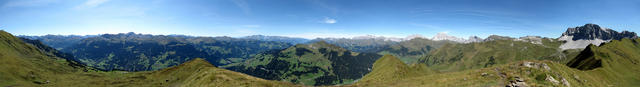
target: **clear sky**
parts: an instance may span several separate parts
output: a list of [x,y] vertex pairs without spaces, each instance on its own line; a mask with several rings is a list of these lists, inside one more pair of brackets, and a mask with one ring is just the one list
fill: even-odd
[[36,35],[57,34],[66,35],[73,34],[78,35],[132,32],[150,34],[180,34],[198,36],[230,36],[235,37],[260,34],[264,35],[287,36],[308,38],[323,37],[348,37],[366,35],[373,35],[395,37],[404,37],[409,35],[418,34],[430,37],[441,31],[459,37],[477,36],[484,37],[493,34],[516,37],[532,35],[557,38],[569,27],[581,26],[587,23],[594,23],[616,30],[628,30],[636,32],[640,32],[640,0],[518,0],[0,0],[0,28],[16,35]]

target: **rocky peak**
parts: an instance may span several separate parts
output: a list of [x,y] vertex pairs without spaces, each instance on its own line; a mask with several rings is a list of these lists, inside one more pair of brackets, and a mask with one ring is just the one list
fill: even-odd
[[445,32],[441,32],[439,33],[438,33],[430,39],[437,41],[443,40],[447,40],[461,43],[465,43],[468,41],[463,38],[459,38],[454,36],[449,35]]
[[483,40],[486,41],[501,40],[510,40],[515,39],[507,36],[492,35],[491,35],[485,39]]
[[463,40],[462,38],[458,38],[454,36],[451,36],[444,32],[439,32],[441,33],[438,33],[434,36],[433,36],[432,40],[447,40],[456,41]]
[[596,24],[592,24],[591,23],[580,26],[573,28],[568,28],[567,31],[562,34],[563,38],[565,36],[572,36],[571,40],[593,40],[597,39],[604,40],[609,40],[613,39],[618,40],[624,38],[637,38],[637,37],[636,33],[627,31],[620,32],[620,33],[614,30],[606,28],[603,28]]
[[578,49],[587,47],[589,44],[593,44],[597,46],[601,43],[608,42],[612,40],[619,40],[625,38],[637,38],[637,37],[636,33],[627,31],[618,32],[614,30],[606,28],[603,28],[596,24],[584,24],[586,25],[576,27],[574,28],[568,28],[566,32],[564,32],[560,38],[557,39],[561,41],[567,41],[558,48],[564,49],[562,50],[569,49]]
[[372,40],[387,41],[393,41],[397,42],[405,40],[404,39],[404,38],[388,37],[382,36],[370,35],[366,35],[364,36],[357,36],[350,38],[353,39],[368,40]]

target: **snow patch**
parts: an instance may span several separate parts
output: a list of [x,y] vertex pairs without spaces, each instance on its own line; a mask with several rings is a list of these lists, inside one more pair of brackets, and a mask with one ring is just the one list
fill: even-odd
[[563,49],[561,50],[574,49],[581,49],[586,47],[590,44],[595,44],[593,45],[599,46],[600,44],[605,42],[609,42],[610,40],[595,39],[593,40],[572,40],[573,36],[563,36],[558,39],[561,41],[566,41],[566,43],[563,43],[559,48]]
[[438,33],[430,39],[436,41],[447,40],[456,42],[461,43],[466,43],[477,42],[481,42],[483,39],[476,36],[473,36],[469,37],[469,39],[460,38],[453,36],[448,35],[446,32],[442,32]]

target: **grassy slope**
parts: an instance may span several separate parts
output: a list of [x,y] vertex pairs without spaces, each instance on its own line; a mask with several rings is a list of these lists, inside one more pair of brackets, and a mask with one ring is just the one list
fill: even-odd
[[[620,76],[610,77],[615,73],[596,71],[583,71],[568,67],[558,63],[549,61],[530,61],[530,62],[542,64],[542,63],[546,64],[550,67],[550,71],[542,68],[535,68],[527,67],[520,65],[524,62],[517,62],[479,69],[467,70],[456,72],[449,72],[409,77],[394,81],[364,82],[359,82],[351,86],[387,86],[410,87],[422,86],[423,87],[432,87],[455,86],[462,86],[466,87],[471,86],[504,86],[517,77],[522,78],[527,85],[532,86],[567,86],[561,82],[563,78],[568,82],[570,86],[585,87],[619,86],[625,87],[630,86],[637,85],[637,80],[621,79],[619,78],[638,78],[636,74],[629,74],[625,76],[635,76],[637,77],[618,77]],[[545,80],[548,75],[559,81],[559,83],[555,83]],[[483,77],[482,73],[488,74]]]
[[[640,85],[640,76],[638,72],[640,72],[640,43],[640,39],[624,39],[620,40],[613,40],[610,42],[600,46],[596,46],[592,45],[589,46],[590,50],[584,50],[587,51],[591,51],[592,55],[590,56],[583,56],[587,58],[576,58],[566,65],[570,66],[575,63],[576,67],[597,76],[601,78],[615,78],[611,79],[602,80],[607,82],[614,83],[613,85],[630,86],[636,86]],[[596,67],[601,64],[600,68],[589,69],[585,69],[585,67]],[[597,62],[593,62],[594,60],[598,60],[600,61],[599,65]],[[586,51],[582,53],[587,53]]]
[[[601,59],[602,66],[591,70],[581,70],[569,67],[562,63],[546,60],[541,61],[537,60],[526,60],[497,65],[485,68],[465,70],[454,72],[435,73],[418,76],[412,76],[398,80],[384,81],[385,80],[373,81],[361,81],[349,86],[388,86],[409,87],[424,86],[431,87],[454,86],[505,86],[510,81],[514,81],[516,77],[522,78],[528,86],[560,86],[589,87],[619,86],[623,87],[636,86],[640,85],[640,71],[640,64],[638,64],[640,60],[640,44],[637,43],[640,39],[632,40],[624,39],[620,41],[613,41],[599,47],[594,46],[590,46],[591,50],[584,51],[592,51],[596,54],[589,58]],[[530,67],[524,66],[525,62],[534,64],[536,66]],[[384,70],[375,70],[370,74],[383,73]],[[558,83],[551,82],[546,78],[554,78]],[[395,73],[390,73],[386,75],[376,75],[379,76],[388,76]],[[369,74],[362,80],[371,78]],[[544,65],[548,66],[548,69],[544,68]],[[374,65],[375,68],[380,65]],[[562,80],[566,80],[565,84]]]
[[181,65],[157,71],[137,72],[132,72],[114,71],[108,72],[98,71],[85,67],[75,67],[69,66],[69,62],[62,58],[46,56],[34,46],[27,44],[10,34],[4,31],[0,31],[0,86],[5,86],[32,87],[36,86],[55,87],[71,87],[75,86],[80,87],[120,86],[152,87],[167,86],[183,86],[187,87],[200,86],[295,86],[290,83],[264,80],[259,78],[252,77],[245,74],[217,68],[213,66],[209,63],[202,59],[196,59]]
[[68,66],[69,62],[64,59],[60,58],[53,58],[46,56],[43,52],[39,51],[35,46],[28,45],[12,35],[4,31],[0,31],[0,80],[0,85],[5,86],[30,86],[36,83],[43,83],[48,80],[53,81],[57,81],[56,77],[59,74],[68,74],[71,72],[76,72],[82,69],[76,69]]
[[106,34],[94,37],[85,38],[75,43],[66,43],[71,44],[60,51],[71,53],[78,60],[90,66],[106,70],[146,71],[151,70],[157,70],[180,64],[194,58],[203,58],[218,66],[227,64],[231,62],[230,57],[236,60],[250,58],[256,54],[267,50],[276,49],[282,49],[291,46],[291,44],[282,42],[266,41],[255,40],[226,37],[200,37],[164,35],[146,35],[129,33],[127,34],[121,33],[119,34]]
[[262,79],[254,77],[244,74],[223,69],[217,68],[205,60],[198,58],[182,64],[181,65],[143,74],[136,78],[146,78],[140,81],[145,83],[141,85],[147,84],[151,84],[157,86],[180,86],[189,87],[202,86],[206,87],[215,86],[224,86],[222,87],[234,86],[293,86],[293,84],[284,82],[272,81]]
[[[436,72],[433,72],[427,68],[426,68],[424,64],[418,64],[410,65],[412,66],[407,65],[394,56],[390,55],[384,55],[384,56],[380,58],[374,63],[372,72],[366,75],[360,80],[357,82],[378,82],[391,81],[395,81],[399,80],[403,78],[407,78],[411,76],[416,76],[430,74]],[[362,85],[365,86],[367,85]]]
[[396,44],[391,45],[380,52],[377,53],[382,54],[384,54],[382,55],[388,54],[396,56],[397,58],[406,63],[409,64],[417,63],[419,58],[425,57],[429,52],[436,49],[441,47],[446,44],[456,44],[456,42],[448,41],[449,40],[435,41],[431,40],[422,38],[415,38],[407,41],[403,41]]
[[419,59],[420,62],[425,63],[431,68],[439,71],[448,72],[458,71],[470,69],[475,69],[487,67],[497,64],[504,64],[506,63],[524,60],[550,60],[557,61],[560,63],[564,63],[574,56],[579,52],[571,50],[565,51],[561,51],[557,48],[561,43],[557,41],[552,41],[547,39],[543,39],[542,42],[544,44],[533,44],[529,42],[516,41],[508,40],[497,40],[484,42],[463,44],[448,44],[433,51],[427,56],[423,58]]

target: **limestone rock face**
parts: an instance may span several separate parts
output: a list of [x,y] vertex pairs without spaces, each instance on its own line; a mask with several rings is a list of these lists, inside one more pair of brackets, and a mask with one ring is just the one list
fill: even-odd
[[560,48],[564,50],[569,49],[580,49],[584,48],[590,44],[598,45],[601,43],[608,42],[611,40],[619,40],[623,38],[636,38],[638,37],[636,33],[627,31],[618,32],[614,30],[606,28],[603,28],[596,24],[585,24],[585,25],[573,28],[568,28],[566,32],[564,32],[560,38],[557,39],[561,41],[567,41],[561,45]]
[[599,25],[595,24],[585,24],[584,26],[574,27],[576,28],[572,28],[566,29],[568,30],[561,35],[564,36],[573,36],[572,40],[593,40],[598,39],[605,40],[609,40],[613,39],[618,40],[624,38],[637,38],[637,37],[636,33],[627,31],[618,32],[614,30],[606,28],[601,28]]

